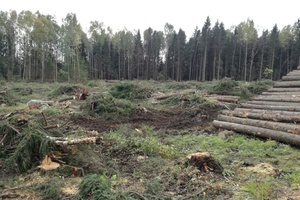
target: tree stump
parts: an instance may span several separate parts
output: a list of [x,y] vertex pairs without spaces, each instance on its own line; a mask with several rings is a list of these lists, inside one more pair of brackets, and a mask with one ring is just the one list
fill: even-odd
[[193,153],[188,155],[187,157],[188,161],[189,164],[194,166],[197,167],[200,171],[204,172],[208,172],[213,171],[211,172],[221,173],[223,172],[223,168],[218,161],[217,161],[212,157],[211,156],[209,152],[196,152],[198,153]]

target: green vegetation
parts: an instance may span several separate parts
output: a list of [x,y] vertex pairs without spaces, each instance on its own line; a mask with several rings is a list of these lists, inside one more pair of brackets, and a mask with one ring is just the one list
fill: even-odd
[[36,189],[42,198],[42,199],[57,200],[58,200],[62,199],[63,192],[62,194],[61,188],[63,185],[62,181],[57,177],[52,177],[54,178],[51,178],[45,182],[37,186],[36,186],[35,190]]
[[118,119],[126,117],[128,117],[131,113],[135,107],[135,105],[130,101],[126,99],[119,99],[115,98],[111,95],[108,93],[104,93],[98,96],[94,96],[91,103],[85,106],[92,114],[95,114],[102,118],[107,119]]
[[[18,83],[8,84],[7,94],[16,105],[0,107],[0,116],[4,116],[16,110],[20,111],[0,121],[0,194],[3,188],[20,188],[17,194],[26,195],[32,194],[38,199],[127,199],[131,200],[138,199],[271,199],[293,197],[293,192],[297,193],[300,182],[300,165],[298,148],[271,140],[258,138],[235,133],[223,136],[216,135],[219,131],[210,125],[213,117],[206,119],[203,115],[217,115],[220,108],[220,103],[204,96],[204,92],[216,90],[223,94],[228,90],[241,97],[245,93],[248,99],[251,95],[260,93],[270,86],[270,81],[262,81],[246,83],[227,79],[208,83],[173,82],[139,81],[125,81],[119,82],[91,81],[89,86],[85,86],[92,94],[84,101],[72,100],[68,108],[61,109],[63,104],[44,106],[40,109],[28,110],[26,104],[27,100],[46,98],[54,99],[77,92],[83,87],[70,84],[30,84],[31,94]],[[197,152],[209,152],[213,158],[221,164],[224,169],[223,173],[204,172],[187,162],[186,155]],[[87,137],[87,132],[93,130],[102,138],[98,143],[57,146],[52,141],[45,139],[47,135],[65,138]],[[36,168],[46,155],[52,154],[55,150],[62,154],[52,160],[61,164],[60,168],[50,171],[44,171]],[[153,102],[151,96],[157,94],[181,94]],[[61,124],[60,128],[44,129],[45,123],[50,125]],[[186,89],[196,89],[194,94],[181,93]],[[270,166],[270,171],[264,171],[263,166]],[[21,103],[16,99],[23,94]],[[42,116],[41,110],[45,116],[46,122]],[[173,123],[179,126],[168,126]],[[185,119],[188,124],[182,123]],[[177,88],[181,88],[178,93]]]
[[105,138],[112,141],[115,145],[115,150],[117,149],[120,151],[128,151],[134,154],[137,154],[151,156],[160,156],[164,158],[174,158],[178,157],[177,152],[172,146],[163,144],[157,136],[158,134],[157,132],[147,126],[143,126],[139,131],[135,130],[131,130],[126,126],[125,126],[114,132],[111,132],[105,136]]

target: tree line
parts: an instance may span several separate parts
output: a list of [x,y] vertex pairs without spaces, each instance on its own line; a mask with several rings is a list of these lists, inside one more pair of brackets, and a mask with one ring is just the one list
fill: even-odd
[[113,32],[111,28],[98,21],[91,21],[88,33],[84,32],[74,13],[67,13],[60,26],[52,15],[44,15],[38,12],[24,11],[18,13],[14,11],[0,11],[0,79],[48,82],[56,82],[60,81],[77,82],[89,79],[119,79],[168,80],[185,81],[190,80],[203,81],[216,80],[228,77],[236,80],[251,81],[265,78],[277,80],[300,64],[300,18],[292,25],[288,25],[279,30],[276,23],[271,30],[265,30],[259,35],[253,20],[248,19],[229,29],[225,29],[223,23],[218,21],[212,25],[208,16],[201,29],[196,27],[192,36],[188,39],[184,30],[180,29],[177,32],[172,24],[166,23],[163,31],[154,30],[150,27],[142,32],[138,30],[134,31],[124,30]]

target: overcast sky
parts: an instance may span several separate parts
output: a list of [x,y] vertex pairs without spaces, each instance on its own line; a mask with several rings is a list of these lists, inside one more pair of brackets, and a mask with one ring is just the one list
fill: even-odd
[[226,29],[247,20],[247,18],[254,20],[256,28],[260,31],[267,29],[271,30],[276,23],[280,29],[287,25],[293,25],[300,16],[300,0],[275,0],[271,1],[267,0],[250,0],[246,1],[242,0],[173,0],[85,0],[81,1],[77,0],[0,0],[0,11],[16,10],[18,13],[23,10],[29,10],[33,12],[38,10],[43,14],[49,14],[56,17],[58,23],[69,13],[76,13],[78,20],[84,31],[88,31],[89,22],[96,20],[112,28],[114,32],[126,28],[131,31],[139,29],[143,31],[149,27],[155,30],[163,30],[165,23],[171,23],[177,31],[181,27],[186,33],[189,38],[197,25],[201,29],[208,15],[211,18],[212,27],[217,20],[224,23]]

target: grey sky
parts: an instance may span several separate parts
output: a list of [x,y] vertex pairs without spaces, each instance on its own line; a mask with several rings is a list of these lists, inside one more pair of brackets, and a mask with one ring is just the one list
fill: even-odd
[[186,33],[189,38],[197,25],[200,29],[209,15],[213,26],[217,20],[225,24],[225,28],[229,28],[233,25],[238,25],[239,23],[247,20],[247,18],[254,20],[256,28],[260,31],[264,29],[272,29],[276,22],[280,30],[287,25],[292,25],[300,16],[299,11],[300,1],[294,0],[287,0],[283,1],[275,0],[271,1],[267,0],[252,0],[248,1],[240,0],[149,0],[89,0],[82,1],[74,0],[0,0],[0,7],[2,11],[15,10],[19,12],[23,10],[30,10],[34,12],[38,10],[43,14],[48,14],[55,15],[58,22],[65,17],[68,12],[76,13],[78,20],[81,24],[84,31],[88,31],[89,22],[96,20],[110,27],[115,31],[121,30],[125,27],[131,31],[139,29],[142,31],[150,27],[156,30],[163,30],[165,22],[167,22],[173,25],[177,31],[181,27]]

